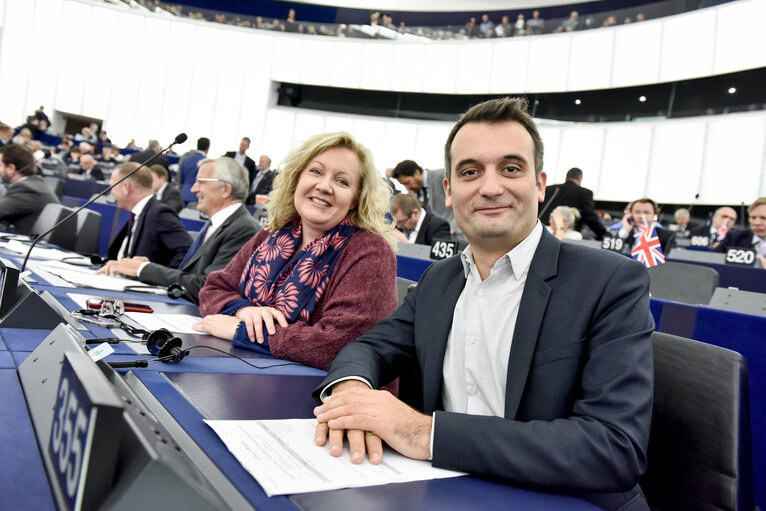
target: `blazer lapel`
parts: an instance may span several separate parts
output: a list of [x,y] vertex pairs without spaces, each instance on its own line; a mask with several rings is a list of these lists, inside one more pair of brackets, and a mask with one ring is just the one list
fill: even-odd
[[425,348],[425,357],[422,369],[423,381],[423,409],[425,413],[431,413],[441,406],[441,397],[443,377],[443,363],[452,322],[453,313],[458,299],[466,283],[463,267],[458,255],[452,262],[453,266],[444,275],[439,277],[439,282],[445,284],[433,290],[424,300],[425,307],[418,311],[418,315],[424,315],[420,320],[429,327],[424,331],[416,332],[416,342]]
[[514,419],[519,407],[531,365],[540,329],[550,296],[551,290],[546,280],[556,275],[560,244],[554,237],[544,230],[539,244],[532,261],[527,277],[518,313],[509,360],[506,387],[505,418]]
[[127,246],[127,251],[128,257],[133,257],[135,254],[141,240],[141,235],[148,217],[150,210],[157,199],[152,196],[146,204],[140,214],[137,220],[138,224],[135,228],[135,231],[131,237],[131,242],[132,248]]

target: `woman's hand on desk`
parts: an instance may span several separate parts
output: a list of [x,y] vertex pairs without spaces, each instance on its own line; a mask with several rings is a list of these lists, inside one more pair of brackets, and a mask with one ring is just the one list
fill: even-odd
[[112,276],[116,276],[118,273],[123,275],[135,277],[137,276],[139,267],[144,263],[149,261],[147,257],[138,256],[131,258],[126,258],[118,260],[110,260],[101,268],[97,272]]
[[271,336],[276,332],[275,319],[280,326],[287,328],[288,323],[281,311],[271,307],[262,307],[250,306],[240,309],[236,314],[236,319],[245,323],[248,337],[252,342],[264,343],[263,329],[264,325]]
[[216,337],[228,340],[232,340],[238,327],[240,320],[233,316],[220,314],[204,316],[200,321],[193,325],[193,329],[205,333],[212,335]]

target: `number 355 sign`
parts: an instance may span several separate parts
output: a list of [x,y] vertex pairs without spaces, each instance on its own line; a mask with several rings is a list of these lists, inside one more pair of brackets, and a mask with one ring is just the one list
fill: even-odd
[[69,360],[65,358],[59,385],[53,419],[49,447],[49,454],[56,477],[54,482],[59,488],[67,509],[79,509],[81,505],[81,485],[86,468],[84,461],[90,457],[90,428],[93,410],[85,392],[74,375]]

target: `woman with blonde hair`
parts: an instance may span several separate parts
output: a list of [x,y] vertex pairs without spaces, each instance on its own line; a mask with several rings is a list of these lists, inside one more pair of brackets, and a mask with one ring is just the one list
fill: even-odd
[[200,311],[205,316],[194,328],[215,336],[233,340],[234,345],[325,369],[343,346],[392,313],[396,305],[395,267],[393,226],[385,221],[390,192],[375,168],[371,152],[343,131],[313,136],[288,155],[282,165],[267,203],[268,225],[246,244],[224,270],[210,274],[200,294]]

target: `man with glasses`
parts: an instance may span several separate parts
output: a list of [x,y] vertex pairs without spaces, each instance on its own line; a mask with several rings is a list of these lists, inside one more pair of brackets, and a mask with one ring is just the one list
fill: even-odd
[[201,231],[177,269],[154,263],[138,257],[111,262],[102,270],[110,274],[118,273],[138,277],[141,282],[154,285],[167,286],[178,284],[184,287],[187,296],[197,302],[199,292],[211,272],[223,269],[245,243],[258,232],[259,226],[242,204],[248,190],[248,177],[245,169],[229,157],[202,160],[192,191],[197,197],[197,209],[211,218]]
[[394,197],[391,203],[390,212],[397,225],[395,235],[400,242],[430,245],[434,239],[451,239],[450,224],[442,218],[424,210],[413,196],[408,194],[399,194]]
[[730,248],[753,248],[760,263],[760,268],[766,268],[766,197],[760,197],[748,207],[748,212],[749,228],[733,230],[725,237],[715,249],[720,252],[725,252]]
[[725,239],[729,230],[734,227],[737,220],[737,213],[732,207],[720,207],[714,213],[710,225],[701,226],[690,231],[690,237],[708,237],[710,240],[710,245],[716,247]]

